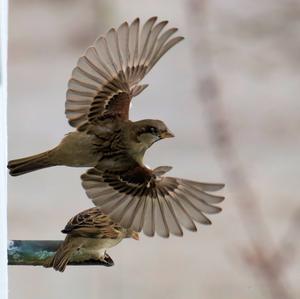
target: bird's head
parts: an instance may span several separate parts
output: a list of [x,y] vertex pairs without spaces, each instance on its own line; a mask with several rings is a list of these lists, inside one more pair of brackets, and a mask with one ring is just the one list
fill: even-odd
[[175,137],[175,136],[167,127],[164,122],[158,120],[146,119],[144,120],[133,122],[137,141],[142,144],[145,148],[149,148],[152,144],[161,139]]

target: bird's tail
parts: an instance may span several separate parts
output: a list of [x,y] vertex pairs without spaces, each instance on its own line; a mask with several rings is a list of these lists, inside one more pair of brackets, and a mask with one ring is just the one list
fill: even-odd
[[45,262],[43,266],[47,268],[53,268],[57,271],[63,272],[65,270],[66,266],[70,260],[71,257],[74,251],[79,247],[78,242],[72,237],[68,235],[63,243],[58,249],[54,256],[50,258]]
[[9,170],[10,175],[15,176],[21,175],[30,172],[44,168],[45,168],[57,165],[51,161],[50,157],[53,150],[51,150],[39,154],[19,159],[9,161],[7,166],[10,171]]

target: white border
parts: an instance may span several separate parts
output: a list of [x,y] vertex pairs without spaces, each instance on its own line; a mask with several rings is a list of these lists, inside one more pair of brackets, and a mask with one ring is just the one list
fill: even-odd
[[1,40],[0,45],[0,52],[1,58],[0,65],[1,69],[0,74],[1,75],[0,80],[0,299],[8,299],[8,285],[7,262],[7,173],[6,169],[7,159],[7,51],[8,29],[8,0],[0,0],[0,26],[1,31],[0,36]]

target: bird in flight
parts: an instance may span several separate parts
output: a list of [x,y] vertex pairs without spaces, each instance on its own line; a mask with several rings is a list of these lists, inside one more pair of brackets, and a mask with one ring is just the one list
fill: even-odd
[[10,161],[8,167],[12,176],[16,176],[47,167],[61,165],[76,167],[93,167],[81,176],[83,186],[89,198],[116,222],[126,227],[153,237],[155,233],[166,238],[171,234],[183,236],[182,226],[191,231],[197,231],[195,222],[206,224],[212,223],[204,214],[217,213],[222,209],[214,205],[220,203],[224,197],[208,193],[223,188],[223,184],[203,183],[164,175],[172,168],[164,165],[151,170],[143,162],[144,153],[157,141],[166,138],[175,137],[162,120],[147,119],[136,121],[129,120],[129,109],[131,100],[142,92],[148,85],[139,83],[144,77],[167,51],[184,38],[176,35],[177,28],[166,29],[167,21],[157,21],[157,17],[152,17],[141,27],[139,17],[130,24],[125,22],[116,29],[112,28],[104,36],[100,36],[85,52],[79,59],[68,83],[66,106],[65,112],[70,125],[76,128],[76,131],[67,134],[58,146],[48,151],[33,156]]
[[106,252],[107,249],[115,246],[121,242],[125,238],[132,238],[139,241],[139,237],[138,233],[130,229],[126,229],[115,223],[97,207],[95,207],[84,211],[71,218],[62,232],[68,235],[65,239],[54,255],[45,262],[44,267],[52,267],[56,270],[62,272],[64,271],[69,261],[83,262],[91,259],[103,262],[104,264],[113,265],[113,261]]

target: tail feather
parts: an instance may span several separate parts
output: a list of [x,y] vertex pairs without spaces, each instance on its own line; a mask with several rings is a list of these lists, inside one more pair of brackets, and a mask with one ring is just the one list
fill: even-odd
[[27,173],[37,170],[57,165],[51,161],[50,157],[52,150],[51,150],[39,154],[19,159],[9,161],[7,166],[10,171],[9,170],[10,175],[15,176],[21,175]]
[[54,256],[50,258],[45,262],[44,267],[49,268],[53,268],[57,271],[64,272],[65,269],[73,253],[79,246],[75,239],[70,236],[67,236],[65,240],[61,246],[58,249]]

